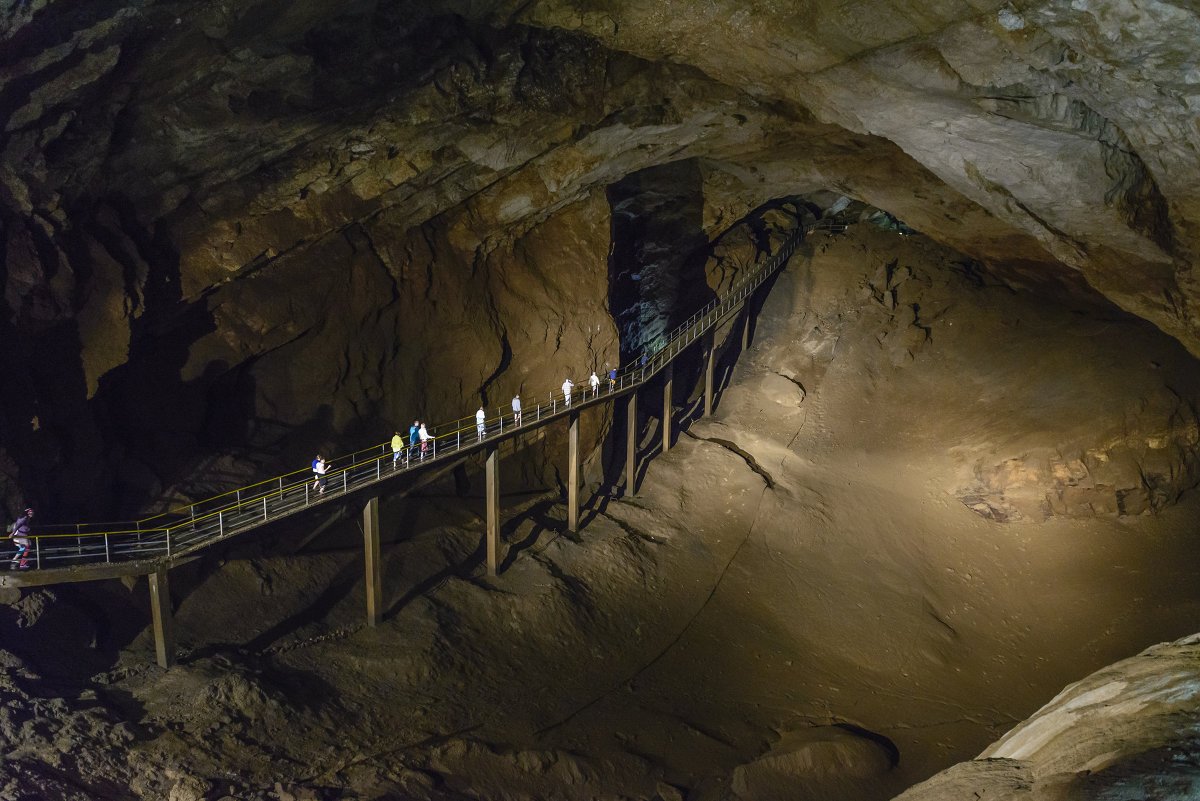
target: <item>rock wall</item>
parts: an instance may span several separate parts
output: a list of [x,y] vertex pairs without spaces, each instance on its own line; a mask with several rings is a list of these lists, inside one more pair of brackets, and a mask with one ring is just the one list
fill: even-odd
[[577,375],[617,360],[611,317],[605,305],[609,223],[602,192],[609,183],[665,157],[680,159],[761,137],[768,118],[745,97],[689,69],[602,51],[589,38],[516,26],[500,31],[448,14],[390,4],[354,7],[336,18],[324,4],[294,4],[279,16],[261,6],[203,4],[180,16],[154,3],[134,9],[98,4],[85,16],[57,4],[10,10],[3,96],[15,113],[0,144],[7,179],[1,196],[8,336],[20,345],[4,354],[4,440],[10,459],[8,504],[45,503],[61,521],[75,514],[130,514],[154,499],[187,498],[217,487],[186,482],[200,471],[226,484],[307,462],[313,447],[358,447],[416,415],[439,421],[469,414],[478,402],[506,403],[514,391],[542,397],[571,370]]
[[[797,392],[814,397],[822,419],[830,419],[829,439],[856,443],[869,452],[893,456],[981,516],[998,522],[1041,522],[1052,516],[1091,518],[1153,514],[1173,504],[1200,481],[1200,389],[1192,355],[1157,329],[1095,297],[1070,309],[1012,289],[987,275],[974,263],[920,235],[909,236],[862,221],[844,232],[819,231],[810,238],[811,264],[794,294],[781,300],[792,335],[755,358],[770,363],[784,397]],[[871,211],[852,205],[845,214],[871,217]],[[845,426],[848,415],[876,427]],[[764,384],[764,397],[776,391]]]
[[691,3],[585,2],[303,2],[89,3],[43,0],[0,9],[0,106],[12,110],[0,132],[0,230],[5,308],[0,333],[15,346],[0,354],[4,494],[11,509],[33,501],[58,517],[130,514],[154,501],[209,491],[187,480],[202,471],[226,484],[307,461],[309,450],[381,438],[412,414],[455,417],[522,387],[535,393],[561,382],[519,365],[535,350],[549,375],[617,360],[610,315],[590,278],[575,286],[579,268],[613,271],[605,193],[635,176],[657,175],[666,196],[685,171],[696,206],[690,237],[713,240],[752,211],[779,199],[826,189],[870,203],[980,262],[997,280],[1063,301],[1098,292],[1200,352],[1193,272],[1197,241],[1194,11],[1155,0],[988,2],[933,7],[915,2],[813,3],[800,8],[713,0],[700,15]]
[[[1074,271],[1117,303],[1151,321],[1198,353],[1194,264],[1200,243],[1196,167],[1200,134],[1196,129],[1197,79],[1192,52],[1200,30],[1197,11],[1168,2],[1042,0],[933,5],[917,2],[814,3],[800,8],[717,0],[707,5],[706,24],[699,26],[688,2],[663,3],[532,4],[495,3],[494,16],[583,31],[649,60],[691,64],[720,81],[761,96],[798,103],[821,121],[867,136],[876,158],[897,147],[937,177],[939,195],[956,194],[999,220],[1045,266],[1035,272]],[[930,218],[928,196],[917,191],[880,205],[959,250],[1002,270],[1015,254],[976,236],[957,220]]]
[[962,763],[899,795],[895,801],[919,801],[974,796],[1014,801],[1087,798],[1148,797],[1170,801],[1194,798],[1200,787],[1200,769],[1196,768],[1200,743],[1200,722],[1196,717],[1196,698],[1200,682],[1200,634],[1169,643],[1162,643],[1099,671],[1070,686],[970,762]]

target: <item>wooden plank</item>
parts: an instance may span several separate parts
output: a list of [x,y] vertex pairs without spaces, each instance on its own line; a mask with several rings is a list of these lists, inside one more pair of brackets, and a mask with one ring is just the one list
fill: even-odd
[[486,524],[486,556],[488,575],[495,576],[497,572],[499,541],[499,499],[498,476],[498,446],[494,445],[487,450],[485,466]]
[[157,663],[164,669],[171,667],[175,661],[176,644],[175,632],[166,567],[161,565],[155,572],[148,574],[152,617],[152,624],[155,641]]
[[379,514],[379,496],[373,496],[366,502],[363,512],[363,523],[367,626],[376,627],[381,619],[382,609],[381,560]]

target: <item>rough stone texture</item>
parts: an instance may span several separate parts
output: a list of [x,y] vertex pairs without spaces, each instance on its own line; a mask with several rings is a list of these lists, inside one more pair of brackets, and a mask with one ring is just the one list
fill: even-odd
[[[1200,22],[1194,10],[1171,3],[1121,0],[949,3],[900,2],[820,3],[800,7],[715,1],[707,3],[701,28],[691,3],[601,2],[603,14],[569,13],[547,2],[520,7],[516,18],[583,30],[647,59],[687,63],[755,95],[796,101],[823,121],[892,142],[948,187],[1037,244],[1060,265],[1079,272],[1093,287],[1182,340],[1195,354],[1200,330],[1190,308],[1196,301],[1195,263],[1200,202],[1196,191],[1198,82],[1193,53]],[[973,240],[970,227],[927,218],[928,199],[917,194],[881,206],[970,255],[1001,267],[1015,255]]]
[[[1110,517],[1151,514],[1170,505],[1200,480],[1200,436],[1197,428],[1200,388],[1192,357],[1180,347],[1164,347],[1158,331],[1106,305],[1080,305],[1066,315],[1060,306],[1032,299],[1017,312],[1004,310],[1010,289],[978,274],[977,267],[931,245],[924,236],[908,237],[860,223],[853,236],[819,233],[810,240],[815,255],[806,290],[788,311],[795,338],[772,348],[770,356],[777,379],[760,387],[765,397],[787,405],[789,395],[817,390],[828,366],[850,358],[869,380],[870,414],[904,438],[932,429],[945,432],[951,469],[937,477],[945,491],[985,518],[1001,522],[1040,522],[1051,516]],[[858,406],[863,388],[851,384],[833,400]],[[969,293],[985,298],[968,311],[960,303]],[[884,385],[881,376],[899,370],[907,379]],[[869,331],[866,345],[855,332]],[[1123,347],[1114,349],[1111,337],[1120,338]]]
[[[404,508],[393,525],[389,629],[366,632],[347,554],[311,559],[294,572],[205,565],[179,607],[186,663],[172,672],[91,665],[145,621],[34,593],[2,613],[15,650],[4,654],[5,797],[106,795],[122,787],[144,798],[297,798],[479,795],[474,777],[502,777],[514,797],[613,796],[678,799],[678,775],[703,799],[765,791],[827,775],[837,795],[873,798],[946,764],[942,741],[977,748],[1064,662],[1103,661],[1148,630],[1177,632],[1189,506],[1170,507],[1196,484],[1198,302],[1197,11],[1158,0],[703,2],[452,0],[441,2],[10,0],[0,5],[0,227],[4,313],[0,315],[0,489],[10,512],[30,501],[50,520],[123,515],[296,468],[318,447],[345,451],[383,438],[416,415],[440,422],[615,360],[779,243],[778,209],[804,195],[819,212],[844,196],[886,210],[930,238],[881,246],[891,232],[813,242],[818,269],[786,276],[764,319],[783,321],[725,397],[725,417],[697,425],[657,468],[645,502],[613,504],[581,540],[560,536],[552,499],[538,499],[506,533],[510,572],[496,585],[471,579],[479,520],[462,502]],[[964,791],[983,772],[1000,774],[1008,793],[1121,794],[1123,780],[1177,767],[1171,791],[1194,784],[1194,748],[1151,749],[1109,765],[1086,740],[1095,786],[1046,748],[959,769]],[[795,743],[799,733],[852,720],[895,743],[905,759],[885,769],[875,740]],[[613,302],[614,276],[654,264],[651,315]],[[27,655],[118,689],[88,697],[24,667]],[[555,496],[554,443],[547,441],[522,478]],[[660,230],[621,230],[651,209]],[[228,588],[246,605],[214,611]],[[144,726],[131,747],[122,714]],[[402,687],[402,709],[379,704]],[[401,532],[425,537],[405,552]]]
[[1178,801],[1195,798],[1200,790],[1200,721],[1196,720],[1197,697],[1200,692],[1200,634],[1154,646],[1136,656],[1111,665],[1064,689],[1059,695],[969,763],[963,763],[903,793],[895,801],[930,801],[969,797],[1055,801],[1075,799],[1142,798]]
[[157,499],[208,491],[185,480],[218,463],[229,481],[296,466],[317,445],[361,444],[419,413],[449,419],[471,411],[479,396],[555,386],[563,370],[616,359],[609,311],[596,291],[610,265],[604,189],[641,171],[691,161],[702,210],[692,231],[710,239],[771,200],[826,189],[867,201],[978,260],[1008,283],[1059,296],[1097,290],[1200,352],[1193,264],[1197,251],[1196,12],[1183,6],[1126,0],[944,3],[764,3],[516,2],[192,3],[43,1],[0,7],[0,104],[11,110],[0,133],[0,198],[6,338],[20,345],[2,356],[8,504],[24,497],[70,513],[127,513]]
[[[1118,516],[1083,508],[1010,527],[973,513],[952,496],[978,469],[1120,427],[1160,384],[1121,382],[1119,366],[1157,361],[1156,381],[1183,387],[1190,356],[1153,326],[1106,306],[1069,309],[982,279],[974,265],[926,238],[863,222],[841,233],[817,232],[763,300],[750,349],[739,357],[712,417],[686,420],[695,400],[684,363],[678,375],[681,433],[668,454],[658,453],[653,423],[646,426],[644,474],[636,496],[590,495],[582,531],[569,533],[559,493],[505,494],[499,576],[481,570],[482,498],[436,485],[422,497],[381,498],[383,618],[374,628],[364,624],[361,533],[353,523],[329,528],[299,555],[274,546],[248,560],[214,553],[171,571],[180,662],[167,672],[155,667],[146,580],[68,585],[25,594],[0,608],[0,674],[22,679],[0,687],[0,704],[13,716],[5,772],[24,779],[4,786],[0,798],[71,797],[56,766],[87,768],[85,798],[112,784],[131,798],[278,799],[595,799],[730,801],[748,797],[883,801],[982,749],[1078,676],[1194,628],[1200,597],[1194,574],[1196,493],[1151,514]],[[725,237],[712,280],[751,258],[780,211]],[[1017,782],[1033,781],[1027,764],[990,759]],[[97,751],[90,761],[61,752],[60,741]],[[1069,341],[1068,353],[1045,353],[1047,337]]]
[[734,769],[730,782],[731,799],[750,801],[785,801],[789,799],[818,799],[851,795],[858,793],[879,794],[878,778],[886,774],[898,757],[894,750],[846,728],[830,727],[814,727],[810,729],[785,733],[769,752],[750,763]]

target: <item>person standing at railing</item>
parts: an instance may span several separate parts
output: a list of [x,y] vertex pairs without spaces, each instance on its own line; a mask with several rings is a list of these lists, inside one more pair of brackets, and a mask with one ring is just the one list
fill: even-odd
[[519,393],[514,395],[512,402],[512,407],[514,423],[515,426],[521,426],[521,412],[522,408]]
[[477,411],[475,416],[478,439],[480,442],[484,439],[486,432],[486,413],[483,405],[481,405]]
[[395,470],[401,453],[404,448],[404,441],[399,431],[395,431],[391,441],[391,446],[393,453],[393,470]]
[[419,423],[418,435],[420,442],[420,458],[423,460],[430,448],[430,442],[432,438],[428,432],[424,423]]
[[318,453],[312,464],[312,468],[315,478],[313,488],[319,495],[324,493],[326,485],[328,465],[324,458]]
[[571,406],[573,382],[570,378],[567,378],[562,385],[562,391],[564,396],[565,404],[567,407]]
[[11,560],[11,564],[16,566],[20,569],[28,568],[28,550],[30,545],[31,523],[34,513],[33,508],[26,508],[22,517],[18,518],[12,525],[11,536],[18,550]]
[[598,390],[600,385],[600,381],[594,369],[589,378],[589,386],[591,389],[593,394],[593,398],[598,397]]
[[615,391],[617,376],[617,371],[615,367],[611,368],[608,374],[608,379],[609,383],[610,393]]

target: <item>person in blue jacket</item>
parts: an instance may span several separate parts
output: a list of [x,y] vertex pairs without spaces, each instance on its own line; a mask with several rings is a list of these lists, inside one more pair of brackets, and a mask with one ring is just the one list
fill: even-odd
[[420,444],[419,432],[420,426],[420,422],[415,419],[409,430],[409,441],[410,455],[419,448]]

